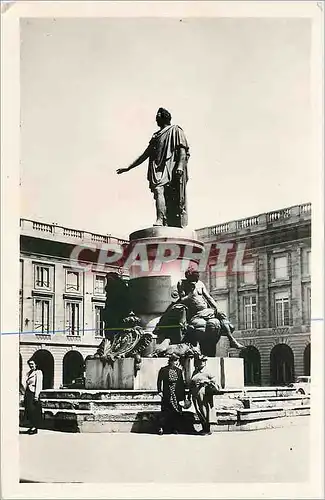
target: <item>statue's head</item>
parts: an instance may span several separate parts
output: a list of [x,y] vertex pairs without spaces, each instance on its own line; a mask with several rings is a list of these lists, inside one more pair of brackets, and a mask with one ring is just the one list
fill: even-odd
[[198,271],[192,268],[189,268],[185,273],[185,275],[186,279],[190,282],[196,282],[198,281],[200,276]]
[[156,119],[157,124],[159,127],[167,125],[170,125],[171,121],[171,115],[169,111],[163,108],[159,108],[157,112]]

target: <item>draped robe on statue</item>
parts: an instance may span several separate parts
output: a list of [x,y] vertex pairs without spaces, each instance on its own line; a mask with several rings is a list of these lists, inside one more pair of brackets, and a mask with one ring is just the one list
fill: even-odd
[[[159,187],[163,187],[166,205],[166,221],[168,226],[177,227],[185,227],[187,224],[187,211],[186,186],[188,179],[187,163],[189,156],[189,149],[186,137],[181,127],[177,125],[169,125],[154,134],[149,144],[150,151],[148,171],[148,180],[151,191],[154,192]],[[179,177],[175,175],[175,171],[178,165],[179,159],[180,148],[184,148],[186,156],[184,161],[180,166],[183,171],[183,175]]]

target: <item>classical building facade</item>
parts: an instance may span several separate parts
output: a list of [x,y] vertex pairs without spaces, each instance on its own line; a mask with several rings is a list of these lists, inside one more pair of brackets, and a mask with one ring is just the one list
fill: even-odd
[[[105,276],[108,271],[121,272],[116,266],[98,262],[98,253],[93,251],[108,243],[123,245],[127,241],[109,236],[100,235],[63,227],[22,219],[20,223],[20,358],[21,376],[23,381],[28,368],[27,361],[33,355],[44,376],[44,388],[57,388],[64,384],[68,384],[84,374],[84,357],[94,353],[103,336],[103,324],[100,313],[105,303]],[[71,256],[76,249],[82,251],[75,262]],[[87,269],[84,265],[92,262],[97,265]]]
[[[246,385],[279,385],[292,382],[296,376],[310,373],[311,280],[310,272],[311,252],[311,204],[305,204],[197,230],[197,238],[204,242],[210,256],[206,270],[201,276],[221,309],[226,313],[236,328],[235,337],[246,347],[239,354],[244,357]],[[105,276],[108,271],[120,272],[127,280],[127,274],[116,264],[99,263],[98,250],[109,243],[121,245],[127,244],[126,240],[29,220],[21,219],[20,238],[20,373],[23,380],[28,369],[27,360],[33,356],[44,374],[44,388],[56,388],[68,384],[84,374],[84,361],[86,356],[94,353],[103,336],[103,324],[101,320],[101,311],[105,302]],[[230,350],[228,355],[237,355],[239,351]],[[79,254],[75,262],[72,257],[76,250]]]
[[[245,381],[247,385],[280,385],[292,382],[298,375],[310,375],[311,293],[311,204],[309,203],[196,230],[197,236],[210,250],[209,266],[201,277],[221,308],[236,327],[235,337],[246,347],[240,354],[244,358],[245,370]],[[227,262],[223,266],[224,256]],[[237,354],[231,350],[230,355]]]

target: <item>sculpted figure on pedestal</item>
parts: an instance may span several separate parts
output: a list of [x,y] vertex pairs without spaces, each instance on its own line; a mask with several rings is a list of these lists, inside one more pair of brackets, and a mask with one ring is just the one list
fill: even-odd
[[141,320],[133,313],[131,303],[129,290],[127,284],[118,273],[111,272],[106,275],[106,300],[101,319],[104,323],[105,339],[101,342],[94,357],[99,357],[109,359],[113,359],[121,357],[134,357],[142,353],[152,340],[152,334],[144,332],[140,326]]
[[213,356],[215,351],[215,347],[223,334],[230,340],[230,347],[241,349],[244,347],[233,337],[234,328],[223,312],[218,311],[217,304],[206,288],[203,282],[199,280],[199,272],[190,268],[185,274],[185,280],[181,280],[178,284],[178,290],[179,298],[176,303],[170,305],[161,319],[156,328],[155,332],[158,336],[158,345],[156,349],[159,349],[159,344],[167,338],[171,339],[173,343],[184,343],[197,348],[199,346],[202,353],[208,356]]
[[152,137],[146,150],[128,168],[121,168],[117,170],[118,175],[124,173],[142,164],[145,160],[149,159],[147,177],[150,189],[153,193],[156,205],[156,219],[155,226],[186,227],[188,217],[186,195],[186,186],[188,179],[187,165],[189,157],[189,149],[186,137],[181,127],[177,125],[171,125],[171,114],[165,108],[159,108],[156,116],[156,120],[159,130]]

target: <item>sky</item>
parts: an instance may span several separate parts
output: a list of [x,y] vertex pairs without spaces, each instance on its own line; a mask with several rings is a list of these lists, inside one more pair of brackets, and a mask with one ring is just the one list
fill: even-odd
[[184,128],[190,147],[188,194],[189,206],[189,226],[195,229],[311,201],[315,185],[311,164],[310,51],[310,24],[308,19],[254,18],[130,18],[56,19],[21,19],[21,217],[99,233],[127,237],[132,231],[151,226],[155,219],[154,201],[146,179],[147,163],[118,177],[115,169],[127,166],[141,154],[156,130],[155,115],[160,105],[171,111],[173,122]]

